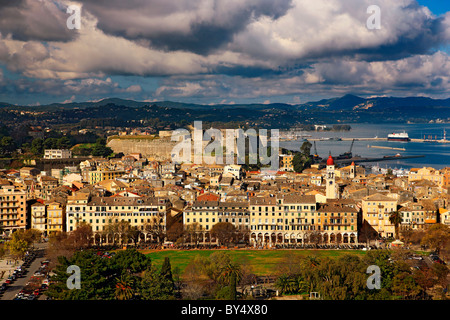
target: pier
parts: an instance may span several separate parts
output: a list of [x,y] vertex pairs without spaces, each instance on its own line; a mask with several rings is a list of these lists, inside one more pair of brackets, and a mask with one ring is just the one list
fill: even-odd
[[[346,138],[342,137],[340,141],[352,141],[353,139],[356,141],[387,141],[387,138],[381,138],[377,137],[371,138]],[[431,142],[438,143],[450,143],[450,140],[444,139],[410,139],[410,142],[414,142],[427,143]],[[311,141],[323,141],[322,138],[309,138],[306,140]],[[333,139],[329,139],[331,140],[326,140],[329,141],[333,141]]]
[[406,149],[404,148],[387,147],[383,146],[371,146],[369,145],[366,147],[370,148],[385,149],[391,150],[406,151]]
[[334,160],[335,163],[344,164],[350,163],[354,162],[354,163],[375,162],[387,161],[396,160],[408,159],[417,158],[422,158],[426,156],[424,155],[412,155],[410,156],[387,156],[380,158],[370,158],[354,157],[347,159],[338,159]]

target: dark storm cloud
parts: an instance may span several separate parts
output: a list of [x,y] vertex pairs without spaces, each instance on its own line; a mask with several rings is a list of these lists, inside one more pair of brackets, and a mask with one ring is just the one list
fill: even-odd
[[29,0],[20,0],[16,1],[0,0],[0,33],[4,36],[11,35],[12,39],[24,41],[34,40],[41,41],[68,41],[73,40],[77,33],[72,30],[69,30],[66,25],[66,21],[69,16],[65,11],[67,9],[61,5],[53,1]]
[[249,0],[245,1],[217,0],[194,1],[188,0],[155,0],[145,1],[139,0],[125,1],[113,0],[109,1],[101,0],[82,0],[83,8],[92,13],[98,20],[98,27],[106,33],[127,38],[133,40],[148,40],[152,47],[169,51],[178,50],[184,50],[201,54],[206,54],[225,45],[231,41],[234,35],[246,27],[249,22],[262,16],[266,16],[272,19],[276,19],[284,15],[291,6],[291,0]]

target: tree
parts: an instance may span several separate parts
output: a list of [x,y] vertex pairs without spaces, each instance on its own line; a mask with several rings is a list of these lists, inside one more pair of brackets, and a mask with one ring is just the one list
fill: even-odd
[[168,257],[165,257],[163,264],[161,268],[161,276],[162,276],[168,280],[173,283],[173,279],[171,267],[170,260]]
[[129,300],[133,298],[135,294],[135,290],[133,289],[134,285],[134,281],[133,280],[129,275],[123,274],[122,274],[120,278],[116,278],[115,293],[115,298],[119,300]]
[[39,239],[41,234],[39,230],[33,229],[29,229],[25,230],[23,229],[19,229],[13,233],[11,239],[7,245],[10,252],[16,259],[21,259],[29,249],[33,243]]
[[92,240],[93,234],[92,228],[89,224],[85,222],[81,222],[74,231],[71,232],[66,240],[68,245],[74,250],[79,250],[88,248],[92,244]]
[[164,221],[163,216],[158,214],[158,216],[153,217],[150,222],[145,222],[143,227],[144,231],[153,236],[153,238],[156,238],[158,242],[159,242],[163,241],[166,235],[166,234],[164,226]]
[[116,222],[111,222],[107,224],[104,229],[104,235],[113,237],[113,243],[116,244],[116,236],[119,236],[120,244],[125,245],[123,244],[128,244],[131,239],[135,243],[136,243],[140,233],[136,226],[132,226],[130,222],[125,220],[121,220]]
[[110,148],[104,145],[95,144],[92,149],[91,154],[94,156],[106,157],[110,156],[113,152],[114,151]]
[[66,136],[64,136],[56,140],[56,147],[59,149],[68,149],[72,147],[72,143],[70,139]]
[[297,281],[295,276],[291,275],[283,274],[277,278],[275,285],[277,289],[279,289],[282,294],[288,294],[297,293],[299,290],[298,281]]
[[117,273],[139,274],[151,267],[151,262],[150,258],[135,249],[128,249],[126,250],[118,251],[110,261],[112,266],[114,270],[117,270]]
[[46,139],[45,139],[43,143],[44,150],[45,149],[57,149],[58,147],[58,139],[56,138],[50,137]]
[[305,141],[300,148],[300,154],[299,152],[295,153],[294,157],[293,158],[293,162],[294,171],[297,172],[301,172],[306,169],[310,167],[313,162],[310,152],[312,144],[308,141]]
[[13,138],[9,136],[5,136],[0,139],[0,155],[10,155],[15,149],[15,144]]
[[189,242],[196,243],[198,240],[199,242],[199,233],[204,230],[203,229],[201,225],[197,222],[190,224],[185,227],[185,236],[189,236],[190,240]]
[[392,292],[397,295],[404,299],[413,299],[417,297],[421,293],[422,289],[415,281],[413,276],[406,272],[401,272],[394,276],[392,283]]
[[[46,295],[57,300],[106,300],[115,299],[116,279],[119,275],[110,262],[110,259],[106,259],[99,256],[94,252],[90,250],[76,251],[72,257],[68,258],[63,256],[58,257],[58,262],[53,271],[56,274],[51,278],[52,284],[46,292]],[[71,265],[75,265],[79,267],[81,272],[81,285],[79,290],[71,290],[67,288],[67,279],[71,275],[67,273],[67,268]]]
[[142,299],[147,300],[163,300],[172,299],[174,290],[173,281],[168,280],[167,274],[163,276],[162,272],[157,270],[157,269],[153,267],[146,270],[145,271],[141,281],[141,285],[140,294]]
[[100,137],[96,139],[96,143],[95,144],[99,146],[106,146],[106,139],[101,137]]
[[389,218],[390,223],[391,223],[394,225],[395,229],[395,238],[398,239],[399,233],[399,225],[401,224],[402,220],[402,213],[397,210],[392,212],[391,211]]
[[29,244],[24,240],[19,238],[13,238],[8,242],[7,246],[11,255],[17,260],[18,259],[22,259],[29,248]]
[[[91,250],[76,251],[72,257],[59,256],[57,264],[53,270],[55,274],[51,279],[53,283],[48,289],[47,294],[54,299],[71,300],[91,300],[130,299],[140,292],[142,275],[147,270],[151,269],[151,263],[150,258],[134,249],[117,252],[111,259],[97,255],[95,251]],[[69,290],[66,285],[69,275],[66,271],[69,265],[75,265],[79,267],[81,272],[81,288],[78,290]]]
[[34,138],[31,144],[31,153],[35,154],[36,155],[42,155],[44,152],[44,142],[43,140],[39,138]]
[[438,252],[447,245],[450,239],[450,227],[439,223],[430,227],[427,231],[424,237],[422,238],[421,243],[423,245],[427,245],[434,250]]
[[231,282],[232,277],[233,277],[235,282],[238,283],[240,282],[242,278],[242,274],[241,267],[239,264],[233,263],[230,262],[223,267],[221,271],[221,275],[219,277],[220,281],[224,284],[230,284]]
[[219,243],[223,244],[232,242],[235,238],[236,234],[236,227],[232,224],[228,222],[220,222],[218,223],[217,223],[211,228],[210,235],[218,239]]
[[234,273],[232,273],[230,279],[229,290],[230,292],[229,296],[229,300],[236,300],[237,298],[237,293],[236,289],[237,283],[236,274]]

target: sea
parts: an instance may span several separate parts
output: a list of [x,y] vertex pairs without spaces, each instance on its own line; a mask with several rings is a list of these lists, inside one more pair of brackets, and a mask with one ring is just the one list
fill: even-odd
[[[446,167],[450,167],[450,143],[426,142],[407,142],[387,141],[388,134],[392,133],[407,132],[411,139],[443,139],[445,129],[446,133],[446,140],[450,140],[450,123],[442,123],[410,124],[401,123],[377,124],[358,124],[352,123],[350,131],[306,131],[301,133],[312,137],[304,137],[304,139],[339,138],[386,138],[386,141],[354,141],[352,149],[353,156],[358,156],[370,158],[381,158],[384,156],[393,156],[399,153],[401,156],[424,155],[424,158],[417,158],[361,163],[367,168],[375,166],[387,169],[400,169],[407,170],[414,168],[431,167],[437,169],[441,169]],[[325,140],[323,141],[315,141],[317,152],[321,158],[328,158],[329,154],[336,156],[350,150],[352,141],[346,141]],[[288,141],[280,141],[280,146],[290,150],[299,150],[304,140],[300,139]],[[404,148],[405,151],[371,148],[367,147],[370,146],[378,146],[400,148]],[[311,150],[311,154],[315,153],[313,141]]]

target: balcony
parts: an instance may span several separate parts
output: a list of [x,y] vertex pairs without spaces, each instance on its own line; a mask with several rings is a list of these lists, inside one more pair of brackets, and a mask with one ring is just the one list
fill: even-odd
[[39,214],[35,215],[33,214],[30,216],[34,219],[44,219],[46,218],[46,214]]
[[8,206],[0,206],[0,209],[16,209],[20,207],[17,205],[10,205]]
[[305,226],[312,225],[312,223],[308,222],[290,222],[287,224],[295,226],[300,226],[304,225]]
[[15,218],[0,218],[0,222],[3,221],[16,221],[21,220],[17,217]]

